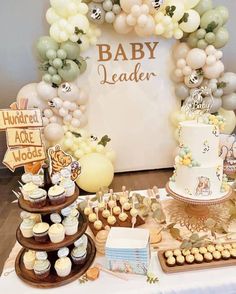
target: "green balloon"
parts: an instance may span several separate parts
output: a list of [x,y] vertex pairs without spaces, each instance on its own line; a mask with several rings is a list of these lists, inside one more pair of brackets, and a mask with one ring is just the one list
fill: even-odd
[[208,44],[213,44],[214,43],[216,38],[214,33],[212,32],[210,32],[205,35],[205,40],[206,40]]
[[80,56],[78,59],[77,57],[77,59],[79,63],[78,65],[80,70],[80,74],[82,74],[86,71],[87,67],[87,63],[85,59],[84,58]]
[[213,7],[213,5],[212,0],[200,0],[200,1],[197,6],[194,7],[194,11],[195,9],[200,15],[200,16],[204,14],[207,11],[212,9]]
[[201,49],[205,50],[208,45],[208,43],[203,39],[201,40],[199,40],[197,44],[197,46],[200,50]]
[[45,81],[47,83],[51,83],[52,82],[52,78],[50,74],[45,74],[43,77],[43,81]]
[[227,43],[229,39],[229,34],[227,29],[223,27],[222,27],[218,29],[215,35],[215,42],[212,44],[218,49],[224,47]]
[[204,29],[198,29],[200,30],[196,31],[196,37],[199,39],[204,39],[204,38],[206,34],[206,30]]
[[78,44],[71,41],[67,41],[63,43],[62,42],[60,49],[63,49],[67,54],[67,59],[76,60],[78,57],[79,59],[80,53],[80,48]]
[[190,34],[189,39],[188,37],[187,43],[191,48],[195,48],[197,47],[198,39],[199,38],[197,38],[195,33],[191,33],[193,34]]
[[51,49],[57,51],[59,47],[59,44],[52,39],[51,37],[47,36],[42,36],[44,37],[40,37],[36,45],[37,50],[39,55],[42,60],[48,60],[47,56],[46,55],[47,51]]
[[229,12],[227,7],[223,6],[218,6],[214,9],[221,15],[223,22],[224,25],[228,20],[229,18]]
[[48,73],[51,75],[53,75],[57,74],[57,69],[52,66],[51,65],[48,69]]
[[220,14],[220,13],[213,9],[214,10],[210,10],[206,12],[205,12],[201,18],[201,22],[200,24],[201,28],[207,29],[210,25],[212,28],[212,30],[214,30],[222,26],[223,22],[223,20]]
[[62,79],[66,82],[70,82],[76,79],[80,73],[79,67],[78,66],[74,61],[70,60],[67,60],[65,61],[66,65],[62,67],[62,68],[58,70],[58,72]]
[[56,74],[52,76],[52,83],[57,84],[55,85],[60,85],[62,82],[62,78],[60,77],[61,76]]

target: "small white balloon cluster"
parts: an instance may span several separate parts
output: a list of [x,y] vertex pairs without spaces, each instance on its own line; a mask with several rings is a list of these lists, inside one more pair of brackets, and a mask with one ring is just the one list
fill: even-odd
[[[70,154],[75,158],[78,160],[82,158],[85,155],[92,153],[101,153],[105,155],[110,161],[114,163],[115,159],[115,152],[109,148],[107,144],[110,140],[107,136],[105,136],[100,140],[94,136],[90,136],[88,132],[84,130],[78,129],[80,130],[71,128],[70,130],[66,127],[64,127],[65,133],[65,135],[61,141],[60,144],[63,150],[64,150]],[[105,142],[104,140],[105,137]]]
[[[100,34],[100,30],[97,28],[92,28],[89,21],[87,17],[88,9],[87,4],[80,0],[50,0],[51,7],[47,11],[46,16],[47,22],[51,25],[50,30],[50,35],[56,42],[61,43],[69,40],[73,42],[81,42],[81,50],[86,50],[90,44],[96,43],[97,38]],[[84,39],[86,42],[86,47],[83,43]]]
[[105,22],[110,24],[114,22],[116,15],[117,15],[121,12],[121,8],[119,4],[119,1],[111,0],[94,0],[88,4],[88,12],[87,16],[90,21],[96,24],[102,24]]

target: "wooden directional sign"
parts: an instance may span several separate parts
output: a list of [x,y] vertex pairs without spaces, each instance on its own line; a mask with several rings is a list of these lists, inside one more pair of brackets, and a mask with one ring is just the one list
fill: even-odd
[[15,128],[11,128],[13,129],[8,129],[6,130],[7,140],[8,147],[13,148],[11,147],[24,146],[34,146],[38,147],[42,146],[41,132],[40,129],[33,129]]
[[45,151],[43,146],[39,147],[29,147],[14,149],[8,149],[4,157],[3,163],[12,171],[13,171],[18,167],[23,166],[32,162],[41,161],[45,159],[46,157]]

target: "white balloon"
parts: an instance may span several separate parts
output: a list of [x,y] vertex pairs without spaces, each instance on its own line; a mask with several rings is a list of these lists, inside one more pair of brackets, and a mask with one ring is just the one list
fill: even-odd
[[46,13],[46,19],[48,23],[52,25],[53,23],[57,22],[60,18],[55,11],[54,8],[53,9],[52,7],[48,9]]
[[187,22],[182,22],[179,26],[184,32],[189,33],[193,32],[197,30],[200,24],[200,16],[197,11],[191,9],[184,12],[189,14]]
[[155,22],[152,16],[150,15],[148,15],[148,20],[145,26],[137,26],[136,24],[135,28],[135,32],[138,34],[136,35],[143,37],[152,35],[155,29]]
[[184,0],[184,3],[185,9],[190,9],[196,6],[201,1],[199,0]]
[[175,46],[173,48],[173,55],[176,61],[177,60],[182,58],[185,59],[190,49],[188,45],[186,43],[182,42],[183,43],[177,42]]
[[43,81],[41,81],[37,86],[37,92],[40,98],[46,101],[49,101],[56,97],[57,97],[57,89],[53,87],[52,86],[52,85],[47,83]]
[[130,13],[132,6],[136,5],[140,5],[142,4],[142,0],[128,0],[130,1],[124,0],[120,0],[120,5],[122,9],[123,10],[127,13]]
[[19,105],[21,99],[28,99],[28,108],[38,108],[42,110],[43,110],[46,108],[48,108],[48,104],[40,98],[37,92],[37,88],[36,88],[38,84],[36,83],[30,83],[32,84],[28,84],[21,88],[17,95],[17,99],[16,100]]
[[222,99],[220,98],[214,98],[213,101],[212,108],[211,106],[210,113],[216,113],[222,106]]
[[80,92],[76,84],[74,83],[70,83],[66,82],[66,83],[61,84],[58,89],[58,96],[63,100],[73,102],[79,99],[80,93]]
[[222,101],[223,101],[222,107],[227,110],[235,110],[236,108],[236,93],[233,93],[226,95],[222,97]]
[[85,105],[88,101],[88,96],[87,92],[82,89],[80,90],[80,94],[76,101],[78,105]]
[[180,20],[183,16],[186,9],[182,0],[170,0],[172,1],[168,1],[168,6],[173,6],[175,7],[175,11],[173,13],[172,20],[176,21],[176,22]]
[[206,56],[207,58],[205,51],[201,49],[195,48],[188,52],[188,54],[186,58],[187,64],[193,69],[199,69],[203,67],[205,65],[206,61]]
[[44,129],[44,135],[46,140],[50,142],[56,142],[60,141],[63,137],[64,135],[64,131],[61,125],[57,123],[49,123]]
[[67,21],[75,27],[79,27],[78,28],[83,30],[86,33],[89,29],[90,25],[88,19],[85,15],[79,14],[77,14],[77,15],[69,17]]
[[224,71],[224,65],[221,61],[217,61],[216,63],[210,66],[206,65],[203,67],[204,77],[210,79],[216,79],[220,77],[220,76]]
[[88,118],[86,114],[83,114],[80,118],[80,126],[81,128],[86,126],[88,123]]
[[234,111],[231,111],[225,110],[222,108],[218,111],[219,115],[223,116],[225,120],[225,127],[223,133],[226,134],[230,134],[234,131],[236,124],[236,117]]
[[126,21],[126,19],[127,15],[124,13],[120,13],[116,18],[113,24],[115,31],[120,34],[126,34],[130,32],[133,28],[133,27],[128,25]]
[[236,91],[236,74],[231,72],[228,72],[224,73],[222,77],[219,80],[219,82],[223,82],[225,83],[225,87],[223,89],[224,95],[230,94]]
[[182,84],[177,84],[175,88],[175,93],[177,97],[178,98],[182,100],[185,100],[189,95],[189,89],[185,84],[181,83]]

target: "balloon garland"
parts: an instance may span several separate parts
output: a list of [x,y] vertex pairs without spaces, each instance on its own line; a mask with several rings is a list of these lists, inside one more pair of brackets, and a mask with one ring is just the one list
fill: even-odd
[[[175,84],[175,94],[182,102],[187,99],[194,89],[205,86],[211,89],[214,100],[211,113],[219,112],[226,120],[226,133],[231,133],[236,125],[236,119],[233,111],[236,107],[236,73],[224,72],[224,65],[222,61],[223,54],[221,50],[227,43],[229,39],[229,34],[225,26],[229,17],[228,9],[221,5],[214,8],[211,0],[95,0],[91,1],[73,0],[50,0],[51,7],[47,10],[46,19],[50,26],[49,35],[41,37],[37,43],[37,48],[40,64],[39,68],[43,73],[41,82],[27,85],[21,89],[17,96],[18,100],[25,97],[29,97],[29,107],[39,107],[44,113],[44,136],[49,145],[60,141],[63,148],[79,159],[88,154],[96,152],[104,153],[112,162],[115,157],[114,151],[106,147],[108,141],[106,136],[100,140],[91,136],[83,129],[87,122],[86,111],[86,104],[88,100],[88,96],[80,85],[79,76],[86,72],[87,62],[80,54],[89,47],[95,45],[102,31],[102,24],[106,23],[112,25],[115,31],[120,34],[134,33],[141,37],[154,36],[162,37],[167,39],[174,38],[178,40],[173,49],[173,58],[175,67],[171,77]],[[171,120],[176,129],[179,122],[188,119],[185,114],[178,110],[171,114]],[[175,133],[177,138],[177,129]]]

